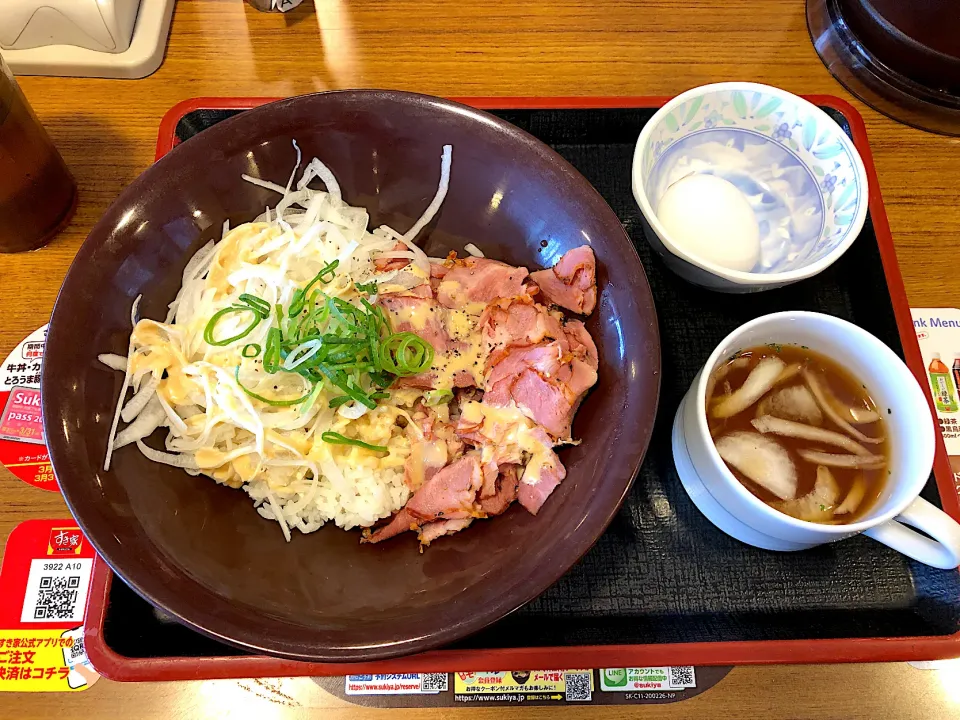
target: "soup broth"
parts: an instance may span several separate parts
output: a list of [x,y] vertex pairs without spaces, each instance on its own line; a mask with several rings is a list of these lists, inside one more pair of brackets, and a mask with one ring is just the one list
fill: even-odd
[[718,367],[708,380],[706,413],[712,438],[724,462],[739,481],[759,499],[778,510],[801,520],[831,524],[854,523],[866,514],[880,496],[888,474],[888,445],[884,416],[889,410],[877,408],[866,386],[836,362],[803,346],[772,344],[743,350]]

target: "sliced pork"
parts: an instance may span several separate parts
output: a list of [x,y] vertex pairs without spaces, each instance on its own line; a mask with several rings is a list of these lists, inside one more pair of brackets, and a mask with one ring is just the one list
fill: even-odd
[[480,319],[479,327],[489,351],[489,363],[496,364],[511,347],[533,345],[553,338],[567,344],[567,338],[558,315],[550,312],[527,296],[516,298],[489,304]]
[[423,439],[411,442],[411,452],[404,465],[404,475],[406,484],[412,491],[416,491],[441,470],[448,463],[448,446],[445,440],[437,438],[430,440]]
[[380,297],[378,302],[387,313],[394,332],[411,332],[415,333],[431,344],[436,352],[446,351],[450,340],[445,321],[445,310],[434,299],[414,296],[408,294],[398,295],[391,294]]
[[567,320],[563,326],[563,331],[569,345],[571,353],[581,360],[587,363],[593,370],[597,370],[599,365],[599,354],[595,342],[582,322],[578,320]]
[[531,467],[529,463],[518,486],[518,500],[521,505],[532,514],[536,515],[548,497],[566,476],[566,470],[555,454],[551,452],[552,458],[538,467]]
[[453,534],[468,527],[473,521],[472,517],[459,519],[438,521],[425,524],[418,529],[421,546],[429,546],[431,542],[445,535]]
[[585,361],[563,352],[561,343],[553,342],[531,347],[511,348],[499,362],[490,369],[487,378],[487,388],[483,403],[497,406],[507,406],[513,401],[525,415],[547,430],[555,439],[569,439],[574,415],[585,394],[597,381],[596,369],[589,364],[594,361],[584,348]]
[[587,315],[595,309],[597,298],[596,271],[596,260],[592,249],[585,245],[573,249],[564,254],[553,268],[534,272],[530,276],[532,281],[539,287],[541,296],[547,301],[577,313]]
[[496,395],[490,402],[506,404],[501,386],[508,385],[509,399],[514,401],[526,415],[548,431],[555,438],[561,439],[570,437],[570,428],[575,408],[572,401],[568,397],[563,384],[555,380],[545,377],[536,371],[529,368],[513,378],[502,383],[492,390]]
[[407,297],[413,297],[425,299],[433,299],[434,295],[432,287],[429,283],[422,283],[410,288],[402,293],[393,294],[394,296]]
[[518,466],[514,464],[507,464],[502,467],[495,484],[495,492],[491,495],[480,500],[480,507],[482,512],[489,517],[499,515],[507,510],[517,497],[520,482],[518,472]]
[[560,370],[565,352],[563,346],[556,340],[526,347],[519,347],[510,349],[499,362],[491,367],[486,378],[486,387],[491,390],[504,380],[515,378],[527,369],[531,369],[547,377],[555,376]]
[[529,273],[526,268],[516,267],[494,260],[483,258],[469,257],[462,260],[455,260],[452,267],[447,270],[438,286],[437,295],[439,302],[444,306],[450,308],[459,308],[471,303],[488,303],[499,298],[510,298],[523,294],[523,285]]
[[393,538],[393,537],[409,530],[414,530],[419,527],[420,521],[415,518],[404,507],[393,516],[390,522],[372,531],[365,529],[361,537],[361,543],[376,543]]
[[393,332],[413,331],[434,345],[434,368],[418,376],[398,378],[396,387],[455,390],[455,399],[439,418],[433,408],[418,403],[407,428],[411,451],[404,466],[405,481],[414,495],[388,523],[364,536],[364,542],[375,543],[412,529],[417,531],[422,546],[468,527],[475,519],[501,515],[516,501],[534,515],[567,474],[553,446],[570,438],[573,416],[586,393],[596,383],[600,357],[595,342],[581,320],[567,319],[557,307],[547,308],[539,299],[586,315],[596,307],[596,261],[589,246],[568,252],[553,269],[533,273],[496,261],[473,257],[432,262],[429,281],[397,283],[408,289],[381,294],[379,302],[389,314]]
[[424,523],[442,519],[454,519],[472,517],[478,514],[479,508],[476,503],[476,496],[483,483],[483,474],[479,454],[469,453],[458,460],[447,466],[437,473],[420,488],[407,503],[405,510]]
[[484,463],[482,467],[483,477],[483,483],[480,492],[478,496],[481,500],[487,498],[491,497],[496,494],[499,475],[499,469],[498,465],[495,461],[491,460]]
[[[411,263],[411,260],[406,258],[374,258],[374,265],[377,271],[383,272],[402,269]],[[392,249],[392,252],[409,252],[409,248],[403,243],[398,241]]]

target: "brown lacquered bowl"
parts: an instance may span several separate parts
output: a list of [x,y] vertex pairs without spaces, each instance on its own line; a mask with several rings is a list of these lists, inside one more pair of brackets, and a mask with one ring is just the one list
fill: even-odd
[[[448,643],[493,623],[543,592],[588,550],[613,518],[641,463],[653,427],[659,387],[660,345],[653,301],[640,260],[614,212],[580,174],[541,142],[491,115],[442,99],[396,92],[352,91],[310,95],[273,103],[226,120],[174,149],[125,189],[84,242],[64,282],[49,328],[43,373],[43,407],[47,442],[63,495],[81,527],[115,572],[147,600],[206,634],[252,651],[319,661],[371,660],[407,654]],[[568,249],[589,242],[599,261],[600,304],[587,324],[600,349],[599,383],[583,404],[573,428],[583,444],[560,452],[569,475],[535,518],[519,507],[435,543],[420,555],[414,533],[374,546],[359,546],[359,534],[328,527],[285,543],[277,524],[260,518],[246,494],[147,460],[132,446],[117,451],[109,473],[102,470],[104,451],[121,376],[98,365],[98,352],[126,353],[132,300],[141,293],[140,316],[163,319],[187,260],[207,239],[218,238],[225,218],[233,225],[253,218],[278,196],[240,180],[243,172],[284,184],[295,162],[294,138],[308,157],[319,156],[336,174],[347,202],[369,209],[372,227],[385,222],[404,232],[435,194],[442,143],[454,145],[451,188],[440,214],[420,236],[429,255],[441,256],[472,241],[491,257],[534,268],[551,265]],[[630,168],[610,168],[628,180]]]

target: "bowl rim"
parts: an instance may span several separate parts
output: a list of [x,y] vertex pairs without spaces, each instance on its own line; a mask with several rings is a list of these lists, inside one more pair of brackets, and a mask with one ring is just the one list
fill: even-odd
[[[863,161],[853,142],[833,119],[817,106],[793,93],[766,84],[744,81],[730,81],[699,86],[681,93],[663,105],[642,128],[635,147],[631,171],[633,193],[642,213],[667,250],[672,254],[703,270],[737,285],[765,286],[786,284],[814,276],[827,268],[846,252],[862,231],[868,210],[870,192],[869,181]],[[803,107],[833,130],[835,136],[852,157],[857,180],[864,192],[864,199],[850,225],[850,230],[843,242],[822,258],[801,268],[777,273],[760,273],[731,270],[688,253],[673,243],[666,229],[659,220],[651,205],[642,181],[641,168],[642,157],[654,129],[665,116],[679,105],[690,99],[710,93],[736,89],[763,92]]]
[[[303,641],[281,644],[270,640],[258,629],[240,627],[231,621],[184,611],[184,604],[172,601],[170,595],[142,583],[143,570],[128,572],[130,565],[120,559],[107,535],[93,527],[88,507],[72,490],[78,471],[70,467],[67,437],[59,410],[62,394],[69,391],[55,375],[57,362],[44,362],[42,384],[49,389],[42,397],[50,460],[73,478],[61,494],[72,515],[112,571],[148,602],[176,616],[179,622],[209,637],[249,651],[297,660],[336,662],[380,660],[430,650],[464,638],[509,615],[543,593],[579,561],[607,530],[632,487],[653,437],[653,422],[642,426],[636,455],[628,464],[629,476],[611,492],[609,502],[595,507],[560,542],[554,543],[546,554],[558,572],[526,579],[504,586],[499,601],[470,613],[461,621],[423,634],[373,645],[309,646]],[[633,287],[634,302],[648,304],[650,313],[646,327],[655,348],[655,361],[645,368],[652,382],[650,398],[654,412],[659,405],[661,372],[660,336],[654,300],[642,261],[619,217],[593,185],[572,165],[547,144],[508,121],[484,111],[447,98],[390,89],[351,89],[319,92],[279,99],[222,121],[188,143],[182,143],[147,168],[114,198],[87,236],[66,273],[51,316],[47,348],[52,348],[71,320],[63,309],[71,303],[84,270],[97,250],[112,243],[109,217],[122,201],[129,201],[154,174],[188,151],[183,147],[206,148],[235,124],[254,123],[265,114],[278,112],[294,103],[317,102],[319,98],[361,98],[391,101],[405,106],[426,105],[434,110],[468,117],[557,165],[588,197],[596,199],[599,215],[604,218],[621,245],[635,259],[641,285]],[[204,592],[217,593],[194,581]]]

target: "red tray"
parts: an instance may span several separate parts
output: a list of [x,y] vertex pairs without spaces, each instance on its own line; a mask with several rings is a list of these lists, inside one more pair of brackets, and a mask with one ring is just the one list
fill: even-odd
[[[872,662],[945,659],[960,656],[960,633],[934,636],[795,640],[736,641],[484,649],[441,649],[399,659],[357,664],[308,663],[251,655],[132,658],[117,653],[104,640],[104,627],[113,573],[99,556],[95,563],[86,616],[85,640],[88,656],[103,676],[122,681],[145,681],[280,676],[320,676],[365,673],[513,670],[536,668],[627,667],[658,665],[729,665],[783,663]],[[862,118],[849,103],[831,96],[805,96],[810,102],[842,112],[849,124],[853,140],[865,164],[870,188],[869,210],[907,364],[925,388],[926,377]],[[555,109],[648,108],[661,106],[669,98],[653,97],[622,97],[614,98],[462,98],[458,101],[483,109],[514,110]],[[176,124],[187,114],[197,110],[247,109],[269,102],[272,98],[196,98],[180,103],[168,111],[161,122],[156,155],[158,159],[176,145]],[[938,436],[934,471],[944,511],[960,519],[960,504],[943,442]]]

